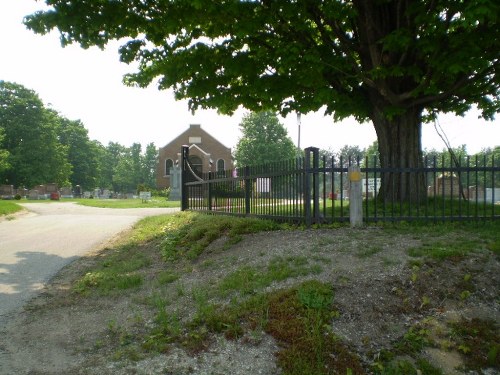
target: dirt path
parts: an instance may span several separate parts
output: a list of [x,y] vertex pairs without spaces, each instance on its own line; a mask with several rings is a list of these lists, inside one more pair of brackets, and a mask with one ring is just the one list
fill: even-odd
[[61,268],[118,235],[123,231],[130,227],[142,217],[174,212],[179,209],[163,208],[127,209],[108,209],[87,207],[68,202],[57,202],[45,204],[33,203],[22,204],[30,213],[15,216],[12,220],[0,220],[0,327],[5,325],[10,316],[15,315],[25,302],[37,294],[49,279],[53,277]]

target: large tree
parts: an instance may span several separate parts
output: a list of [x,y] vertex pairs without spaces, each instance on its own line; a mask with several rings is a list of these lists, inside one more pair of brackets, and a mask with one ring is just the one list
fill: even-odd
[[[0,126],[0,175],[1,177],[5,171],[8,170],[10,165],[8,159],[10,154],[8,150],[4,149],[3,149],[2,145],[4,137],[3,130]],[[4,180],[3,182],[0,176],[0,182],[0,183],[4,183]]]
[[279,121],[276,115],[268,111],[263,112],[251,113],[244,116],[240,124],[242,135],[238,142],[234,151],[234,156],[236,160],[236,164],[240,167],[252,165],[258,165],[293,159],[296,155],[296,149],[285,128]]
[[[138,62],[138,71],[126,76],[126,83],[146,86],[158,79],[160,89],[173,88],[178,99],[189,98],[190,109],[212,107],[229,114],[241,105],[253,111],[277,110],[284,114],[294,110],[303,113],[323,108],[336,119],[353,116],[360,121],[371,120],[377,133],[381,164],[385,167],[422,167],[421,124],[441,112],[463,114],[475,104],[484,118],[490,119],[500,110],[498,77],[500,42],[498,21],[500,6],[497,0],[263,0],[259,1],[237,0],[145,0],[46,0],[52,8],[27,17],[26,24],[37,33],[45,33],[55,28],[60,29],[62,45],[78,42],[84,48],[94,45],[102,47],[111,39],[125,40],[120,52],[123,62]],[[386,176],[381,191],[404,199],[425,192],[423,177],[418,184],[408,178],[394,181],[392,176]]]
[[95,151],[95,146],[88,136],[88,131],[80,120],[71,120],[60,116],[59,133],[59,141],[68,148],[68,160],[72,167],[72,173],[70,179],[70,183],[74,186],[79,185],[85,190],[91,190],[97,186],[97,180],[100,172],[98,155]]
[[59,119],[54,111],[48,110],[35,92],[15,83],[0,81],[0,128],[4,135],[0,148],[9,151],[7,160],[9,167],[0,177],[3,182],[19,187],[24,186],[30,188],[36,185],[55,182],[61,185],[67,184],[71,171],[71,166],[67,160],[68,147],[61,144],[58,138]]

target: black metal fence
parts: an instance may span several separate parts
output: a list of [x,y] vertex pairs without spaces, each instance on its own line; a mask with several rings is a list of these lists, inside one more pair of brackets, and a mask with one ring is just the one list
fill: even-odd
[[[183,148],[181,161],[183,180],[182,189],[182,209],[217,214],[258,217],[304,224],[342,222],[349,221],[349,192],[348,167],[354,165],[361,167],[363,190],[363,221],[368,222],[409,221],[447,221],[500,219],[500,162],[491,155],[463,158],[457,166],[443,157],[425,158],[423,168],[380,168],[377,157],[358,160],[337,160],[320,156],[317,148],[306,148],[304,157],[265,165],[248,167],[196,175],[190,166],[188,160],[189,148]],[[419,174],[425,179],[426,191],[414,199],[400,199],[393,195],[379,196],[383,180],[389,175],[406,176],[410,178]]]

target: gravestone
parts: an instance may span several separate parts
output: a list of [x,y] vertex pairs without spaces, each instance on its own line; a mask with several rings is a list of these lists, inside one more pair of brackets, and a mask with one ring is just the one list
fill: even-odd
[[[460,195],[460,187],[458,177],[452,173],[446,172],[440,175],[439,175],[435,182],[436,186],[435,193],[439,196],[456,197]],[[434,192],[434,189],[431,190]]]
[[169,200],[174,201],[180,200],[181,198],[181,167],[179,166],[174,166],[170,168],[170,191]]
[[76,185],[75,188],[74,193],[74,197],[79,198],[83,197],[82,196],[82,189],[80,185]]
[[38,200],[39,198],[39,191],[35,189],[31,189],[33,190],[29,190],[28,197],[28,199],[33,200]]
[[14,193],[14,189],[13,185],[0,185],[0,198],[3,199],[13,199],[15,194]]
[[61,187],[61,198],[73,198],[72,188],[71,186]]

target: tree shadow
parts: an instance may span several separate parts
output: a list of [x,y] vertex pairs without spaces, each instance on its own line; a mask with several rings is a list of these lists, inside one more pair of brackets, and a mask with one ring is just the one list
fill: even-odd
[[44,252],[21,251],[16,253],[17,262],[10,264],[0,263],[0,322],[11,314],[16,313],[20,309],[43,288],[45,284],[49,281],[66,265],[77,259],[77,256],[67,257],[61,257],[57,255],[44,253]]

